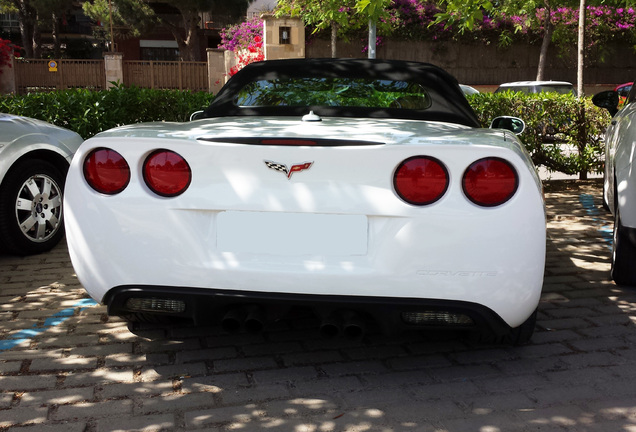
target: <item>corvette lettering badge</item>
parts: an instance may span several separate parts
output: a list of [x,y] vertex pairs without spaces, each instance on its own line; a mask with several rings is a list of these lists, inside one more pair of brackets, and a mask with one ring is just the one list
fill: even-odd
[[313,162],[306,162],[301,164],[297,164],[293,165],[288,169],[286,165],[271,161],[264,160],[266,166],[271,169],[282,172],[287,175],[288,181],[294,172],[298,172],[303,171],[308,169],[312,166]]

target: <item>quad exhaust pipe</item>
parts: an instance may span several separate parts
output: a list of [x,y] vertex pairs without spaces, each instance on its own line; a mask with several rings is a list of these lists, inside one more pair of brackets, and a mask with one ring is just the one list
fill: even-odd
[[261,307],[255,306],[245,306],[230,309],[226,312],[221,321],[221,328],[228,333],[236,333],[243,329],[249,333],[259,333],[264,329],[265,315]]
[[[365,319],[357,312],[350,310],[339,311],[333,312],[323,318],[320,327],[320,334],[326,338],[333,338],[342,336],[350,340],[360,340],[365,335],[367,327]],[[243,330],[248,333],[255,334],[261,332],[265,325],[266,317],[265,312],[262,307],[254,305],[236,307],[229,309],[223,316],[221,320],[221,328],[228,333],[236,333]]]
[[326,316],[323,320],[320,327],[320,334],[324,337],[329,338],[333,338],[341,335],[350,340],[360,340],[366,332],[366,322],[359,314],[354,311],[346,310],[348,311],[342,311],[334,312]]

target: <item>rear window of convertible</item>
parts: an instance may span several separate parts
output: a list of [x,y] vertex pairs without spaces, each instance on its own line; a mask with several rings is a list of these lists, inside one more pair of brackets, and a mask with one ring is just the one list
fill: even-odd
[[240,90],[234,101],[238,107],[304,106],[358,107],[373,108],[387,108],[417,110],[423,110],[431,107],[431,98],[426,89],[419,84],[402,81],[366,79],[356,78],[287,78],[283,79],[261,80],[249,83]]

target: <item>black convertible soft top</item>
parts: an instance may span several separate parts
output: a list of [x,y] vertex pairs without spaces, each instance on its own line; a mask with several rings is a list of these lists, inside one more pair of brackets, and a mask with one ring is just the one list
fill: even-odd
[[[390,118],[449,122],[474,127],[480,127],[478,119],[468,103],[455,78],[439,67],[424,63],[389,60],[365,59],[289,59],[258,62],[247,65],[230,79],[205,111],[205,117],[248,116],[303,116],[311,111],[322,117]],[[298,91],[297,83],[307,79],[308,85],[314,86],[318,81],[327,83],[343,80],[350,82],[398,83],[404,86],[417,86],[426,96],[426,106],[421,102],[424,96],[415,103],[394,104],[383,106],[344,106],[325,103],[303,105],[299,103],[284,104],[282,88],[288,83]],[[278,103],[242,104],[246,94],[257,93],[256,98],[266,98],[261,94],[273,88],[277,89]],[[357,91],[359,97],[360,89],[365,87],[360,85]]]

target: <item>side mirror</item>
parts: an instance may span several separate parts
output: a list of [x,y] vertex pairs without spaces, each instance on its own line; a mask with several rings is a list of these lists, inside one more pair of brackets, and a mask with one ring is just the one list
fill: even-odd
[[205,118],[205,112],[202,110],[192,113],[189,120],[192,121],[201,119]]
[[593,104],[598,107],[607,109],[612,116],[613,116],[618,112],[619,98],[618,92],[614,91],[604,91],[593,96],[592,100]]
[[510,131],[516,134],[516,135],[520,135],[525,129],[525,122],[519,118],[510,116],[502,116],[494,118],[490,126],[491,129],[505,129]]

